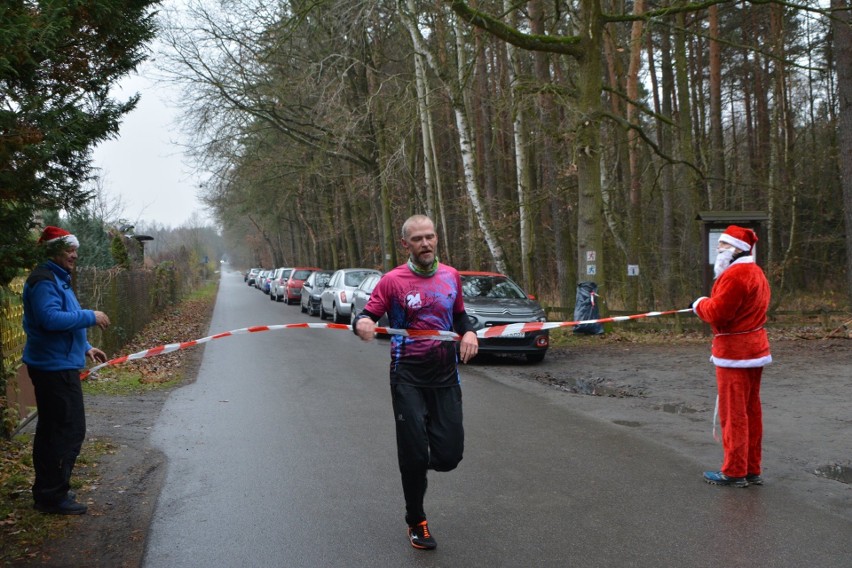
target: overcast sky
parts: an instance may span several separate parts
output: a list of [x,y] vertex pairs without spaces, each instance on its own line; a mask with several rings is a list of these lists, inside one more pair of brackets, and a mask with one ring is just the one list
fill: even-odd
[[93,164],[103,177],[107,198],[119,197],[123,206],[123,218],[134,223],[142,220],[175,227],[185,224],[195,212],[207,223],[209,216],[197,197],[199,179],[183,161],[180,147],[176,144],[181,138],[174,121],[177,110],[169,106],[167,88],[156,84],[146,76],[152,68],[149,62],[140,65],[140,73],[126,78],[114,92],[116,99],[125,100],[134,93],[141,93],[141,98],[135,110],[124,117],[118,138],[106,142],[95,148]]

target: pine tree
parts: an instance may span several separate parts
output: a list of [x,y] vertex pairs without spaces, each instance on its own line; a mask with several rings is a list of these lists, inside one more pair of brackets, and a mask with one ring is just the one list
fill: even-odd
[[116,134],[122,117],[136,106],[138,95],[121,102],[110,96],[110,89],[145,59],[145,46],[155,35],[154,8],[161,0],[4,0],[0,9],[0,228],[0,285],[5,284],[33,262],[33,239],[29,237],[36,211],[44,209],[77,209],[93,196],[82,184],[91,177],[91,149],[98,143]]

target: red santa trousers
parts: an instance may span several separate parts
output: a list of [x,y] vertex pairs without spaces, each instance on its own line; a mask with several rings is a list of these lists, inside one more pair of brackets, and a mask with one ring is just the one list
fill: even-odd
[[744,477],[748,475],[757,475],[761,473],[762,415],[760,396],[760,385],[763,367],[742,368],[716,367],[716,373],[719,398],[718,410],[722,433],[722,441],[724,452],[724,459],[721,471],[729,477]]

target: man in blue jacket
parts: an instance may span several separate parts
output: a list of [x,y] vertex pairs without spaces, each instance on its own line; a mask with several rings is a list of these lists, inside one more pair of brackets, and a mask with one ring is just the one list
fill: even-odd
[[33,445],[33,464],[35,472],[35,482],[32,488],[35,509],[44,513],[74,515],[86,514],[87,506],[75,501],[75,495],[70,489],[70,477],[85,436],[85,417],[80,372],[86,365],[86,355],[96,362],[106,362],[106,353],[89,345],[86,333],[88,327],[97,326],[105,330],[111,322],[105,312],[82,309],[71,287],[71,273],[76,265],[79,240],[65,229],[47,226],[39,241],[48,260],[33,270],[25,284],[23,294],[24,311],[23,326],[27,338],[22,357],[34,386],[38,415],[38,420]]

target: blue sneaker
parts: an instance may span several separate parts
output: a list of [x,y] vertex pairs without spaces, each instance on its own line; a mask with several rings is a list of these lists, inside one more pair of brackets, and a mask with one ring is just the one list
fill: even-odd
[[719,471],[708,471],[703,473],[703,477],[706,482],[711,485],[728,486],[742,488],[748,487],[749,483],[745,477],[730,477]]

